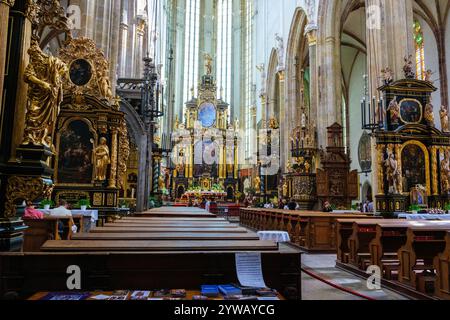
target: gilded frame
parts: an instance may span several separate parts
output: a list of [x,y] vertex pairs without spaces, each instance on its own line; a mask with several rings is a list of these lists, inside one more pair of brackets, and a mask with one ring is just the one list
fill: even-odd
[[77,116],[75,117],[67,117],[62,120],[63,124],[64,125],[60,126],[56,135],[56,148],[57,150],[55,159],[54,170],[54,175],[55,185],[58,187],[93,187],[94,185],[95,174],[95,170],[93,170],[91,184],[69,184],[65,183],[63,184],[58,183],[58,174],[59,160],[60,146],[61,132],[67,129],[70,124],[75,121],[81,121],[87,124],[91,133],[93,134],[94,140],[93,149],[97,148],[98,135],[97,131],[93,128],[92,122],[87,119],[82,117]]
[[[67,73],[68,77],[68,81],[69,80],[71,85],[75,86],[77,88],[82,88],[90,85],[96,75],[96,71],[95,67],[92,62],[92,61],[83,57],[79,57],[74,59],[70,62]],[[70,71],[74,62],[79,60],[83,60],[87,62],[90,65],[91,69],[91,75],[89,80],[86,84],[82,85],[78,85],[73,82],[70,76]]]
[[[401,121],[407,124],[418,124],[422,122],[424,113],[423,106],[421,102],[419,100],[410,98],[403,98],[399,103],[400,112],[399,114]],[[419,104],[420,108],[420,119],[416,122],[409,122],[404,120],[402,116],[402,104],[408,101],[415,102]]]
[[[412,140],[405,143],[401,146],[400,154],[402,157],[404,149],[408,146],[413,145],[417,146],[423,151],[425,159],[425,164],[426,182],[426,186],[427,196],[431,196],[432,195],[431,190],[431,183],[430,162],[430,156],[427,148],[424,144],[420,142],[415,140]],[[402,159],[398,159],[402,165],[401,167],[403,168]],[[403,176],[403,171],[402,174]]]

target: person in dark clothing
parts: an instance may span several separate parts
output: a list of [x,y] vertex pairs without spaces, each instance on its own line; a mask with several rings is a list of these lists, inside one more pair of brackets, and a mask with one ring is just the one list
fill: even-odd
[[291,199],[287,206],[288,206],[288,207],[290,211],[295,211],[297,207],[297,203],[292,199]]

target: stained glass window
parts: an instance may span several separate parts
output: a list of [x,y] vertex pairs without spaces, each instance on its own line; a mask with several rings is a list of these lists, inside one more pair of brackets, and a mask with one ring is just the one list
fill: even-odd
[[426,71],[425,66],[424,43],[424,37],[422,27],[419,21],[415,19],[414,24],[414,35],[416,54],[416,67],[417,79],[424,80],[425,78]]

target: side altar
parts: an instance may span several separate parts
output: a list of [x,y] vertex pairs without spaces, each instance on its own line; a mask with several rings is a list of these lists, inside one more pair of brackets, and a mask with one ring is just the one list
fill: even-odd
[[56,122],[54,141],[51,147],[55,156],[53,160],[49,160],[49,165],[54,168],[54,175],[55,187],[53,193],[53,198],[56,202],[60,199],[64,199],[73,205],[82,199],[88,199],[94,208],[105,214],[115,212],[118,205],[118,198],[120,189],[127,171],[127,162],[130,151],[127,128],[123,112],[119,112],[119,100],[113,96],[109,76],[109,64],[100,50],[96,48],[94,41],[86,38],[70,40],[60,52],[60,58],[68,67],[68,72],[63,83],[64,95]]
[[435,109],[432,103],[431,94],[437,90],[430,81],[417,80],[407,64],[405,68],[405,79],[393,81],[392,77],[387,77],[383,86],[379,88],[383,99],[379,104],[377,115],[379,122],[379,128],[374,132],[377,148],[378,171],[376,175],[379,187],[376,198],[377,211],[390,213],[407,211],[413,205],[424,207],[443,209],[450,203],[449,170],[450,135],[448,121],[448,108],[443,106],[436,113],[440,115],[440,129],[437,128],[439,119],[435,119]]
[[217,87],[212,72],[211,58],[206,54],[205,63],[206,74],[202,76],[198,91],[198,97],[194,96],[194,90],[192,90],[192,98],[185,105],[185,118],[183,122],[176,118],[172,140],[175,146],[172,152],[173,169],[172,174],[172,182],[173,198],[180,200],[187,191],[208,191],[220,189],[226,193],[226,199],[230,201],[234,200],[239,184],[238,148],[239,144],[239,124],[237,120],[232,123],[229,119],[229,104],[217,97]]

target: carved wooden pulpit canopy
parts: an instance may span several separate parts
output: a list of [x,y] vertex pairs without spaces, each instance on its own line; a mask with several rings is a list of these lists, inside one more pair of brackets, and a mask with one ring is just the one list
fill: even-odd
[[357,198],[359,193],[358,174],[356,170],[350,172],[350,167],[351,161],[349,156],[345,151],[343,144],[343,127],[336,123],[327,128],[328,136],[328,146],[326,151],[322,156],[322,169],[317,169],[317,191],[318,197],[322,203],[327,201],[338,208],[350,208],[352,200]]

